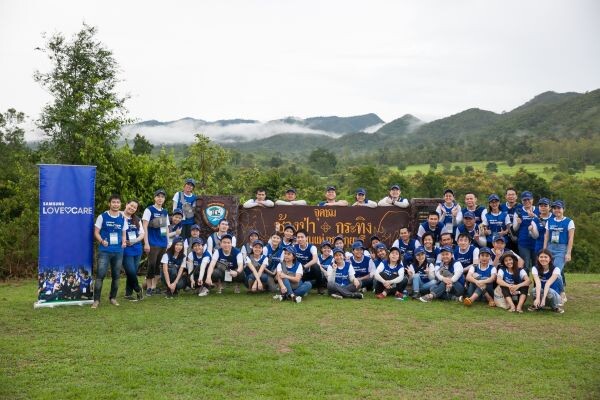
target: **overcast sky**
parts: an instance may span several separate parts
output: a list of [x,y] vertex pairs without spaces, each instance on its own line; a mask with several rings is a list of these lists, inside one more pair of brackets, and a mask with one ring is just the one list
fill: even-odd
[[32,79],[35,70],[48,71],[49,63],[43,54],[33,49],[44,44],[42,33],[62,32],[71,38],[84,21],[99,28],[98,38],[113,51],[122,71],[120,91],[132,95],[127,104],[131,117],[141,120],[154,119],[165,121],[188,117],[210,120],[237,118],[267,120],[290,116],[306,117],[328,115],[347,116],[374,112],[387,122],[408,113],[429,121],[473,107],[499,112],[512,109],[546,90],[583,92],[600,88],[600,1],[506,1],[249,1],[63,1],[0,0],[0,111],[13,107],[35,118],[50,97]]

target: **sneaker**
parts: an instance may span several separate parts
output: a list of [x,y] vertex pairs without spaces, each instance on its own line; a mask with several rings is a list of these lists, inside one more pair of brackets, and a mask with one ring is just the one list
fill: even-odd
[[361,293],[366,293],[367,289],[364,287],[363,286],[360,290]]
[[283,301],[283,296],[279,294],[277,294],[273,296],[273,300]]
[[430,302],[433,298],[434,297],[430,294],[425,295],[420,297],[419,298],[420,301],[425,303]]
[[294,300],[296,303],[301,303],[302,301],[302,296],[296,296],[295,295]]
[[97,309],[99,306],[99,301],[94,301],[92,305],[91,306],[92,309]]
[[146,291],[146,296],[149,297],[153,295],[153,291],[152,288],[148,288]]
[[552,311],[556,313],[562,314],[564,313],[564,309],[561,307],[555,307],[557,308],[553,308]]
[[386,293],[385,291],[375,295],[376,298],[379,299],[384,299],[386,297]]
[[239,294],[240,292],[240,288],[238,284],[236,287],[235,285],[234,292],[235,294]]
[[138,293],[137,291],[136,297],[138,301],[141,301],[142,300],[144,296],[143,297],[143,292],[141,289]]
[[[341,294],[334,293],[332,294],[331,295],[332,298],[340,300],[343,299],[343,296],[339,295]],[[362,296],[362,293],[359,294]]]
[[561,300],[561,301],[563,304],[567,302],[567,299],[566,294],[567,293],[563,292],[560,294]]
[[533,305],[532,305],[528,307],[528,311],[533,312],[539,311],[541,309],[537,307],[536,307]]
[[121,305],[117,302],[117,300],[113,298],[111,299],[110,300],[110,304],[115,305],[113,306],[117,306]]
[[157,287],[158,288],[154,288],[153,291],[153,293],[158,295],[161,294],[161,289]]
[[126,295],[125,294],[124,299],[131,301],[137,301],[137,297],[136,299],[133,295]]
[[223,292],[223,287],[219,287],[217,290],[217,292],[218,294],[222,294]]
[[169,293],[171,292],[166,292],[165,297],[167,299],[173,299],[173,294]]
[[353,298],[358,299],[363,299],[364,297],[363,293],[359,292],[358,293],[354,293],[354,294]]
[[200,297],[204,297],[208,295],[209,294],[209,290],[205,287],[202,287],[199,292],[198,295]]

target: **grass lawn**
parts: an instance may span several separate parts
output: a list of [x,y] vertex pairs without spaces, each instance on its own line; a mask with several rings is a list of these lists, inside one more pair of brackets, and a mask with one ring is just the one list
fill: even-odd
[[[540,176],[547,180],[552,178],[555,174],[554,172],[544,172],[544,168],[549,168],[556,167],[556,164],[537,163],[525,164],[518,163],[513,166],[508,166],[505,161],[495,161],[498,167],[498,173],[511,175],[515,173],[521,168]],[[463,169],[467,166],[471,166],[475,169],[485,171],[485,168],[489,161],[475,161],[471,162],[457,162],[451,163],[451,168],[458,166]],[[575,174],[574,176],[582,178],[600,178],[600,169],[598,169],[593,166],[587,166],[586,170],[582,173]],[[414,175],[418,170],[425,174],[430,170],[429,164],[409,165],[403,173],[410,175]],[[440,163],[436,171],[443,171],[443,166]]]
[[336,300],[313,293],[300,304],[274,302],[269,295],[236,295],[229,289],[222,295],[212,294],[205,298],[184,294],[172,301],[156,296],[132,303],[122,299],[123,280],[119,296],[121,307],[110,306],[107,300],[110,283],[105,280],[102,304],[98,310],[76,306],[33,310],[35,286],[34,282],[8,282],[0,285],[0,398],[21,399],[167,398],[171,399],[290,398],[389,398],[543,399],[600,398],[600,275],[568,275],[568,299],[563,316],[550,312],[515,314],[477,304],[468,309],[458,303],[378,300],[370,294],[363,300]]

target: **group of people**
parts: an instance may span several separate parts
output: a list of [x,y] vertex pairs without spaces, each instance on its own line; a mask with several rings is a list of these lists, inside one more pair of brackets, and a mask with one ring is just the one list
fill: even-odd
[[[236,294],[244,284],[250,293],[272,291],[276,300],[288,300],[299,303],[313,289],[337,299],[350,298],[361,299],[370,291],[379,299],[390,297],[403,300],[410,296],[423,302],[438,300],[457,300],[469,306],[479,300],[491,306],[500,306],[511,312],[522,312],[529,292],[533,300],[528,309],[534,312],[547,306],[561,314],[566,301],[564,267],[571,258],[575,227],[572,220],[564,216],[564,202],[540,198],[535,207],[532,193],[522,191],[519,204],[516,190],[508,187],[503,204],[497,194],[490,194],[487,208],[477,204],[477,197],[473,192],[466,193],[464,206],[459,205],[450,189],[445,191],[443,200],[419,227],[416,236],[412,238],[407,226],[400,229],[400,236],[389,248],[374,235],[368,242],[358,240],[348,249],[344,249],[344,238],[340,236],[317,245],[309,243],[307,232],[290,225],[266,238],[260,238],[257,231],[250,231],[240,247],[226,220],[220,220],[216,231],[206,238],[200,237],[200,227],[194,221],[195,181],[188,178],[180,192],[174,195],[171,217],[165,208],[166,192],[160,188],[154,194],[154,203],[145,209],[140,220],[137,214],[139,202],[130,199],[121,212],[121,199],[115,195],[109,199],[109,209],[97,217],[94,236],[100,242],[92,308],[99,307],[103,280],[110,266],[112,278],[109,300],[115,306],[121,264],[127,275],[125,298],[135,301],[164,292],[167,298],[176,297],[181,290],[192,290],[200,296],[207,296],[212,290],[221,293],[226,283],[232,283]],[[391,185],[388,196],[376,203],[367,199],[365,189],[357,190],[354,206],[393,206],[405,208],[411,204],[403,197],[399,185]],[[306,201],[296,199],[296,189],[289,188],[283,200],[268,201],[265,190],[257,189],[256,198],[243,203],[244,208],[306,205]],[[327,186],[322,206],[349,206],[346,200],[337,200],[335,187]],[[137,272],[142,253],[148,254],[145,294],[138,281]]]

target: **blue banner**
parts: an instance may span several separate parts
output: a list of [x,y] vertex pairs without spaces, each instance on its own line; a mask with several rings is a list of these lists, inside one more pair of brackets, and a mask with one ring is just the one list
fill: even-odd
[[39,188],[40,194],[39,207],[39,252],[38,303],[88,300],[92,298],[93,233],[96,166],[50,165],[39,165]]

